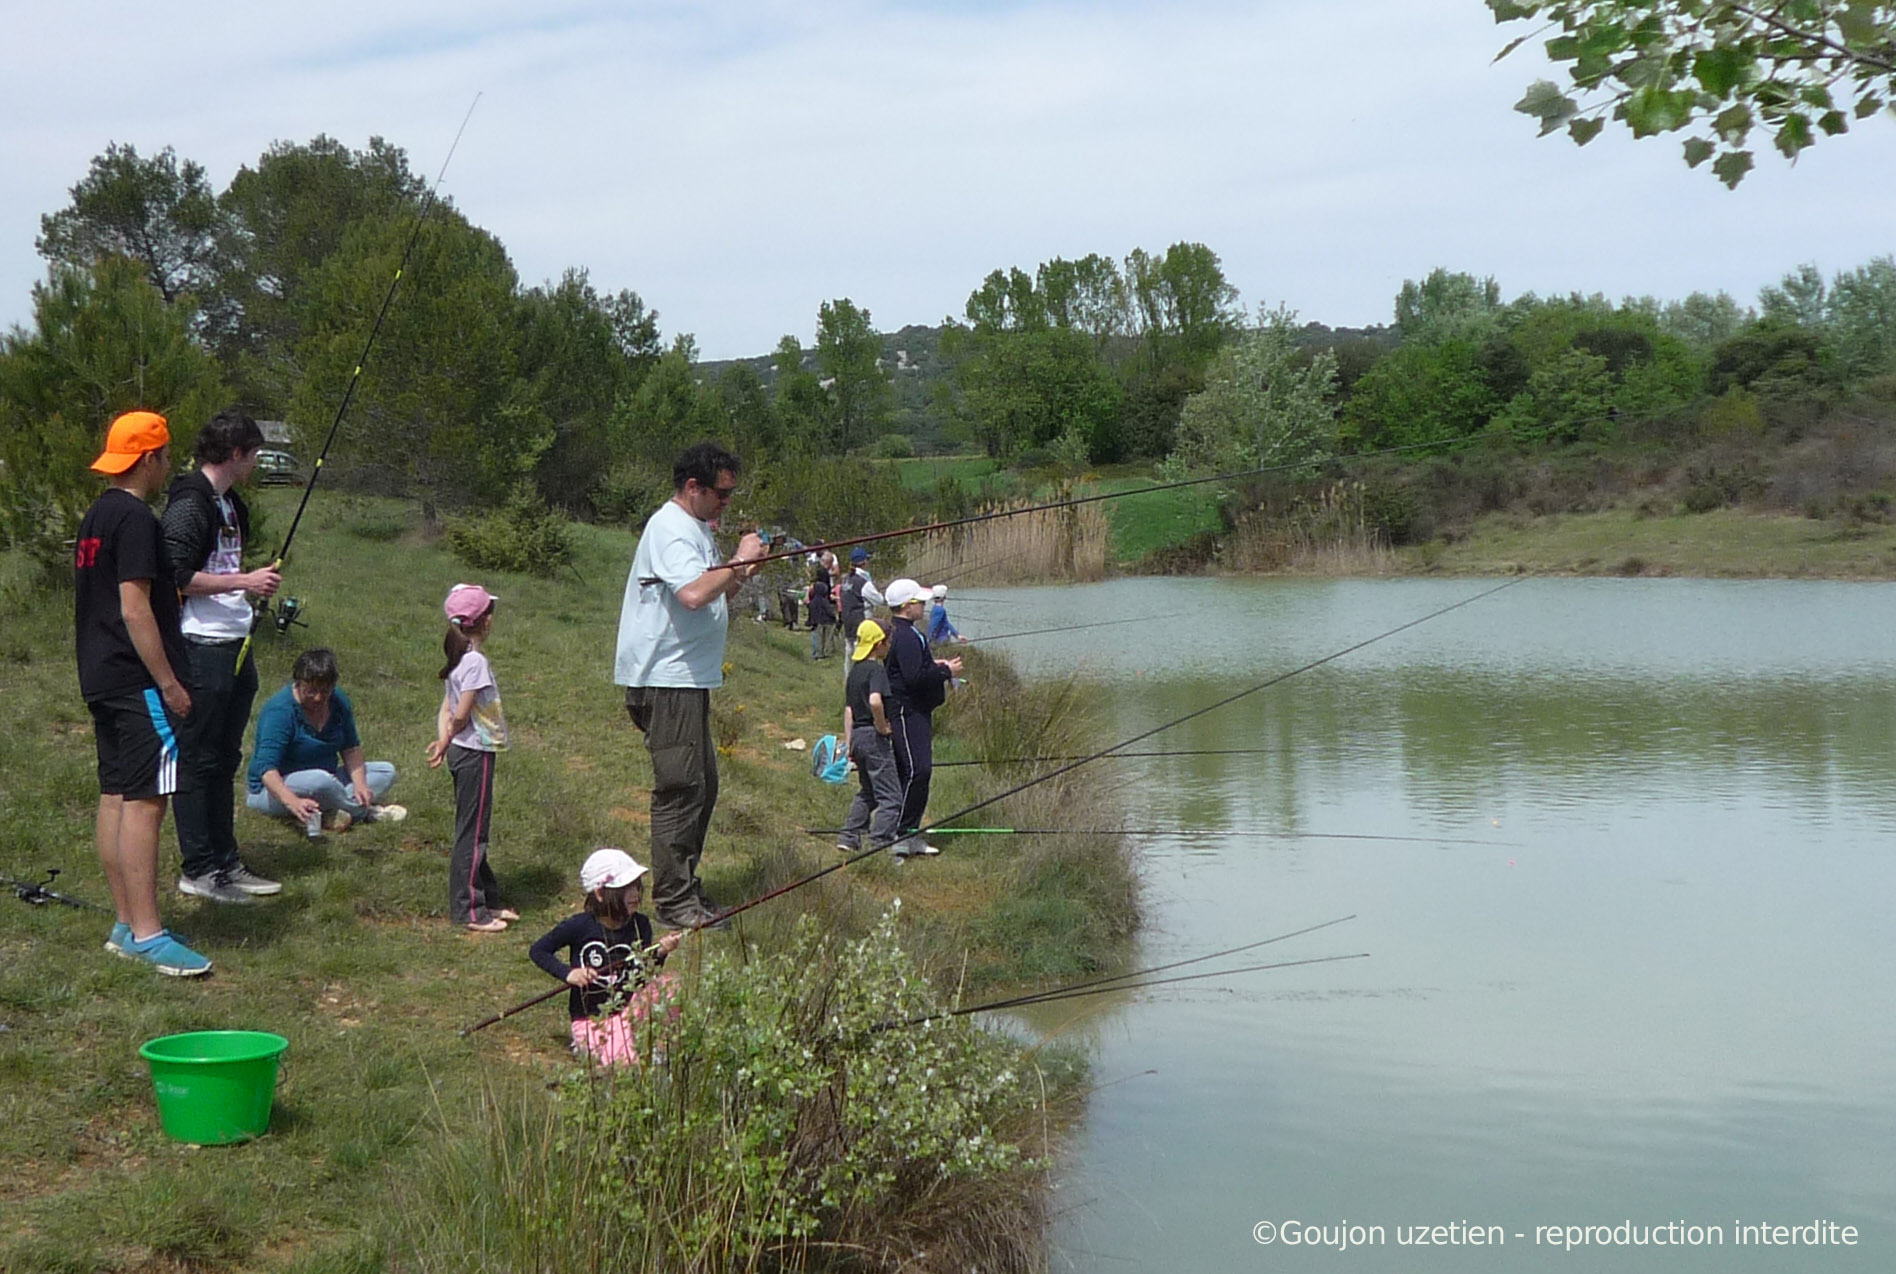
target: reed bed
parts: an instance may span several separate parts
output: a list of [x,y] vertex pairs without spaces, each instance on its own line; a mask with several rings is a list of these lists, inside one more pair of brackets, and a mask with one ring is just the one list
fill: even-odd
[[[966,586],[1097,580],[1105,576],[1111,548],[1111,522],[1097,504],[1074,508],[1040,509],[921,536],[908,550],[905,571],[910,577],[927,582],[952,575],[956,584]],[[982,510],[989,513],[1033,508],[1022,500]],[[1068,498],[1063,489],[1054,498]]]
[[1365,488],[1361,482],[1338,481],[1278,509],[1267,506],[1241,515],[1222,545],[1222,564],[1233,571],[1342,576],[1370,576],[1395,574],[1398,568],[1396,554],[1381,529],[1372,524],[1367,514]]

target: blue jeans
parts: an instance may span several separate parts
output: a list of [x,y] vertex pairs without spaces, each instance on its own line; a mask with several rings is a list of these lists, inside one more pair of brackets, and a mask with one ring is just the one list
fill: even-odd
[[[352,785],[347,779],[324,770],[303,770],[283,776],[285,785],[297,796],[317,800],[325,812],[339,810],[348,812],[354,822],[371,821],[373,816],[367,808],[356,802]],[[364,767],[373,802],[378,805],[397,778],[396,770],[392,763],[370,760]],[[291,819],[289,811],[266,787],[247,794],[248,809],[273,817]]]

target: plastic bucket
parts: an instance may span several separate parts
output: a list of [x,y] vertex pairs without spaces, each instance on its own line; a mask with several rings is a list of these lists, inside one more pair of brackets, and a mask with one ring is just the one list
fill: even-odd
[[187,1032],[158,1038],[143,1044],[138,1053],[149,1063],[162,1127],[167,1135],[177,1141],[202,1145],[229,1144],[261,1135],[268,1127],[280,1057],[289,1045],[287,1039],[274,1033],[240,1030]]

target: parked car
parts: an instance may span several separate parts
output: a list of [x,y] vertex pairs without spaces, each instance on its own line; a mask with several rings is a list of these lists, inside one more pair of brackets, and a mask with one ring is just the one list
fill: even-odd
[[258,451],[258,462],[254,479],[260,486],[277,485],[303,486],[305,480],[294,456],[285,451],[265,448]]

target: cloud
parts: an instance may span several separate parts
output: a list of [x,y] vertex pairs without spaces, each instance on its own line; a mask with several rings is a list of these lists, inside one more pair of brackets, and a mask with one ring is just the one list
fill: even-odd
[[273,141],[328,133],[356,146],[377,133],[408,149],[416,170],[432,176],[476,90],[484,95],[444,186],[464,213],[502,238],[529,283],[581,264],[601,288],[632,287],[713,357],[766,352],[785,331],[810,341],[821,301],[849,295],[885,329],[953,314],[991,268],[1196,239],[1211,245],[1248,301],[1287,301],[1309,318],[1352,325],[1386,320],[1399,283],[1439,265],[1499,276],[1505,291],[1656,293],[1725,288],[1746,299],[1798,260],[1840,269],[1892,249],[1886,217],[1896,173],[1896,131],[1880,118],[1808,152],[1795,169],[1767,157],[1735,195],[1682,165],[1674,141],[1635,143],[1612,129],[1584,151],[1535,130],[1509,107],[1541,69],[1527,50],[1491,66],[1505,35],[1478,1],[1108,4],[725,3],[717,6],[481,3],[317,8],[184,3],[73,7],[26,16],[0,58],[0,105],[15,123],[0,140],[0,320],[25,320],[38,223],[111,139],[204,162],[219,185]]

